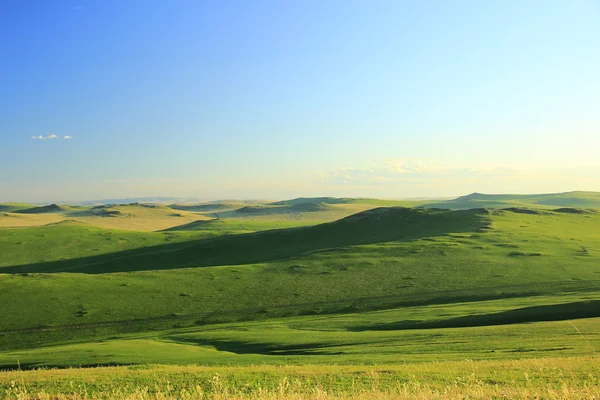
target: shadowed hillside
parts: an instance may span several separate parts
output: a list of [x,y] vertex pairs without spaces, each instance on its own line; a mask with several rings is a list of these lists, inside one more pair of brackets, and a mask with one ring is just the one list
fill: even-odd
[[1,204],[0,205],[0,212],[9,212],[7,213],[15,212],[21,210],[28,209],[33,207],[33,205],[25,203],[3,203]]
[[10,273],[37,272],[59,272],[100,273],[133,271],[255,263],[296,256],[309,252],[338,247],[385,242],[413,240],[422,237],[440,235],[451,232],[470,232],[488,226],[487,211],[483,210],[453,211],[395,208],[378,208],[356,214],[338,221],[315,226],[259,232],[250,234],[229,236],[212,239],[164,245],[94,257],[33,265],[27,265],[3,268],[1,272]]
[[60,206],[56,204],[51,204],[46,206],[34,207],[15,211],[16,213],[31,214],[54,213],[58,213],[68,211],[72,208],[64,206]]

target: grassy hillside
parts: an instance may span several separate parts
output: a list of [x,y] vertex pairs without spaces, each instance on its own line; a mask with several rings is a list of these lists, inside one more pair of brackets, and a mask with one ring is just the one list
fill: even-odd
[[259,232],[260,231],[292,228],[315,225],[320,221],[308,220],[279,220],[267,219],[263,220],[257,219],[215,219],[209,220],[201,220],[177,226],[163,230],[166,232],[191,231],[198,233],[202,233],[204,237],[215,237],[219,236]]
[[[299,315],[349,313],[433,304],[522,299],[496,309],[502,312],[539,305],[552,306],[565,301],[551,300],[536,304],[531,296],[553,296],[571,293],[567,302],[575,305],[561,312],[562,318],[592,317],[596,305],[581,307],[581,302],[596,299],[600,277],[600,253],[599,214],[595,212],[576,213],[515,209],[490,212],[483,210],[452,211],[396,208],[381,208],[364,212],[330,224],[238,234],[234,230],[258,230],[272,225],[255,222],[207,221],[204,230],[137,233],[109,231],[76,224],[3,231],[0,303],[0,347],[7,350],[42,344],[78,342],[124,334],[226,322]],[[363,322],[354,314],[349,332],[431,329],[465,325],[459,316],[448,323],[419,324],[399,315],[396,320]],[[474,326],[535,320],[539,309],[491,314],[467,323]],[[467,306],[462,315],[473,314]],[[543,308],[551,314],[559,309]],[[218,237],[220,228],[226,235]]]
[[539,207],[546,208],[565,207],[588,208],[600,209],[600,192],[568,192],[567,193],[524,195],[496,194],[487,194],[475,193],[452,200],[424,204],[423,207],[434,208],[462,209],[475,208],[494,208],[521,207]]
[[175,241],[189,240],[189,235],[171,233],[135,232],[115,230],[107,230],[91,226],[72,220],[65,220],[41,227],[34,227],[14,229],[0,229],[0,251],[2,255],[0,259],[0,272],[2,267],[75,259],[87,256],[101,254],[110,254],[128,249],[148,247]]
[[347,246],[396,241],[408,241],[430,236],[437,236],[452,232],[470,232],[488,227],[487,212],[483,210],[453,211],[445,211],[399,208],[377,208],[354,215],[335,222],[314,226],[283,230],[274,230],[245,235],[230,236],[208,240],[191,241],[184,244],[164,245],[144,249],[140,251],[130,251],[103,257],[97,257],[80,260],[67,260],[63,262],[33,265],[4,269],[7,273],[22,272],[60,272],[65,271],[91,273],[124,272],[131,271],[256,263],[304,255],[316,251]]
[[[305,316],[262,321],[203,326],[122,335],[83,343],[67,343],[36,349],[17,350],[0,353],[0,367],[9,368],[16,367],[16,360],[25,368],[40,367],[90,365],[127,365],[148,363],[222,365],[251,365],[266,364],[288,365],[311,364],[383,364],[472,360],[499,360],[503,359],[593,355],[600,347],[600,318],[583,318],[571,320],[577,316],[561,315],[556,310],[579,309],[578,304],[588,304],[588,314],[599,314],[598,304],[599,300],[581,300],[590,296],[580,294],[532,298],[530,304],[542,304],[523,308],[523,299],[514,299],[430,306],[417,306],[357,314],[351,313],[335,316]],[[530,312],[539,315],[532,322],[524,325],[511,321],[498,325],[491,321],[480,323],[486,317],[513,312]],[[460,327],[452,326],[457,318],[464,318],[466,313],[471,318]],[[397,324],[393,329],[379,329],[390,324]],[[412,323],[421,327],[407,326]]]

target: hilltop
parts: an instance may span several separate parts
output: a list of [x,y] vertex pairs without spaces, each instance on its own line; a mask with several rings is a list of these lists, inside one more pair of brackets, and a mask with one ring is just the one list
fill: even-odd
[[238,201],[216,201],[218,202],[213,202],[197,204],[172,204],[168,206],[169,208],[179,210],[199,212],[208,212],[221,211],[234,210],[242,208],[248,205],[250,203]]
[[519,206],[526,207],[541,207],[545,208],[558,207],[593,208],[600,208],[600,192],[587,192],[576,191],[572,192],[547,194],[516,195],[508,194],[490,194],[474,193],[451,200],[423,204],[423,207],[432,208],[464,209],[471,208],[503,208]]
[[29,214],[34,214],[55,213],[59,213],[69,211],[73,209],[71,207],[54,204],[50,204],[50,205],[35,207],[28,208],[15,211],[16,213]]

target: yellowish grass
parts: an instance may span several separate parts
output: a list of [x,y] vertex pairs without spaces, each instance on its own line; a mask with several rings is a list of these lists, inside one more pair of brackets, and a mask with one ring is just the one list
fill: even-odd
[[62,214],[22,214],[16,213],[0,212],[0,228],[19,227],[41,226],[65,220]]
[[[515,399],[532,400],[536,399],[557,400],[594,400],[599,398],[600,392],[597,388],[589,387],[581,388],[564,385],[558,388],[537,388],[533,389],[523,388],[474,386],[468,387],[450,387],[440,390],[425,386],[409,384],[400,386],[396,390],[385,391],[373,389],[360,391],[353,393],[332,393],[319,388],[315,388],[305,393],[301,393],[285,388],[290,382],[282,381],[282,390],[259,390],[251,394],[245,394],[225,389],[221,392],[207,393],[200,388],[173,392],[169,390],[154,392],[150,392],[148,388],[140,388],[131,393],[126,392],[116,389],[103,398],[112,399],[137,400],[282,400],[437,400],[464,400]],[[7,398],[22,400],[79,400],[96,399],[95,395],[56,395],[42,392],[32,396],[26,392],[9,392]]]
[[121,212],[121,215],[108,217],[96,216],[80,216],[61,213],[35,214],[25,214],[0,212],[0,228],[8,228],[41,226],[66,220],[73,220],[101,228],[138,231],[156,231],[200,220],[208,220],[212,218],[205,215],[190,212],[173,210],[166,208],[145,208],[137,206],[119,206],[112,208]]
[[[326,222],[333,221],[364,211],[378,207],[377,205],[359,204],[329,204],[327,209],[313,212],[308,211],[304,212],[302,211],[286,213],[267,212],[263,214],[243,213],[234,211],[224,212],[216,212],[220,217],[225,219],[230,218],[247,220],[266,221],[291,221],[300,220]],[[212,215],[212,213],[205,213],[208,215]]]
[[203,215],[190,212],[173,210],[165,207],[148,208],[137,205],[125,205],[112,207],[109,209],[119,211],[120,215],[107,217],[99,216],[73,216],[68,218],[94,226],[109,229],[114,229],[138,231],[154,231],[166,229],[176,226],[200,220],[208,220],[212,218]]
[[16,371],[0,373],[0,388],[8,399],[51,399],[55,400],[90,399],[169,400],[174,399],[247,400],[251,399],[278,400],[329,400],[352,399],[360,400],[441,399],[600,399],[599,360],[596,356],[493,361],[469,361],[416,364],[368,366],[276,366],[232,367],[171,366],[112,367],[58,370]]

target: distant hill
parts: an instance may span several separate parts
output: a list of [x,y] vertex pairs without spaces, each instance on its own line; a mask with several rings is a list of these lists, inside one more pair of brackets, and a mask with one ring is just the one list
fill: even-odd
[[390,207],[395,206],[409,207],[431,202],[431,200],[394,200],[367,198],[347,198],[325,197],[310,197],[306,198],[302,197],[289,200],[286,200],[270,203],[270,205],[297,205],[311,203],[318,203],[335,205],[338,204],[357,204],[377,206],[386,206]]
[[0,212],[14,212],[25,209],[35,207],[31,204],[25,203],[16,203],[13,202],[9,203],[4,203],[0,204]]
[[600,192],[591,192],[575,191],[573,192],[546,194],[516,195],[512,194],[490,194],[474,193],[451,200],[425,204],[421,206],[428,208],[463,209],[478,208],[496,208],[521,207],[528,207],[535,206],[544,208],[561,207],[590,208],[600,208]]
[[309,203],[315,203],[315,202],[327,204],[351,204],[356,199],[348,198],[322,197],[318,197],[306,198],[302,197],[288,200],[279,201],[271,203],[271,205],[293,205]]
[[16,213],[31,214],[56,213],[64,212],[69,211],[72,209],[70,207],[53,204],[44,206],[27,208],[16,211]]
[[121,198],[106,199],[96,200],[90,200],[75,202],[66,202],[70,204],[87,205],[94,205],[120,204],[143,203],[156,203],[193,202],[197,202],[201,200],[194,198],[186,198],[166,197],[162,197],[143,197]]
[[172,204],[167,207],[177,210],[199,212],[212,212],[219,211],[234,210],[242,208],[246,206],[251,203],[239,201],[218,201],[214,202],[195,204]]

